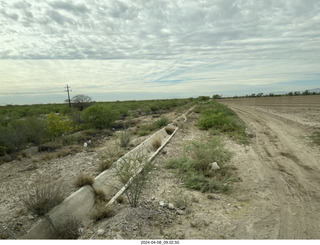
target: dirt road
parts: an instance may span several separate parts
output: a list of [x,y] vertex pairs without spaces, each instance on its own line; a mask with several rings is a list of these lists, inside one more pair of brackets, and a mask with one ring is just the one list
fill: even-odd
[[[247,221],[238,224],[235,233],[235,238],[258,238],[281,239],[320,239],[320,156],[319,146],[312,145],[306,136],[310,133],[311,128],[319,122],[318,115],[307,121],[302,110],[300,114],[278,112],[282,104],[275,106],[261,106],[242,100],[225,100],[221,101],[237,113],[245,123],[251,140],[252,153],[249,149],[248,156],[250,162],[246,163],[248,171],[247,177],[252,179],[252,187],[241,187],[252,191],[252,198],[256,198],[255,208]],[[296,108],[291,104],[291,110]]]

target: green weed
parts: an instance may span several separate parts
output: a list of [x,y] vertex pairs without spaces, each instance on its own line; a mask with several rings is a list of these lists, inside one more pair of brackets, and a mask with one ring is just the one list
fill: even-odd
[[[186,187],[204,192],[227,192],[231,189],[231,184],[236,178],[234,177],[230,167],[228,164],[232,155],[229,151],[225,150],[223,145],[219,138],[214,138],[205,143],[195,142],[191,142],[185,146],[183,154],[180,158],[172,159],[165,163],[165,167],[169,169],[173,169],[178,176],[182,178]],[[210,166],[211,162],[218,162],[220,169],[218,170],[212,170]]]

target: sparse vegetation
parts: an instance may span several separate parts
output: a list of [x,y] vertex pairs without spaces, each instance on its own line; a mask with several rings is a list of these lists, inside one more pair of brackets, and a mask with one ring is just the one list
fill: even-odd
[[180,209],[186,209],[189,205],[190,207],[191,201],[188,195],[184,193],[184,192],[180,190],[181,191],[176,192],[171,199],[171,201],[174,205],[176,207]]
[[[224,149],[222,142],[219,138],[215,137],[208,142],[203,143],[195,142],[191,142],[185,146],[183,156],[179,158],[170,160],[165,163],[165,167],[169,169],[174,169],[177,175],[182,178],[186,187],[204,192],[228,192],[231,188],[231,183],[237,180],[228,163],[231,157],[231,153]],[[210,164],[218,161],[220,169],[216,170],[212,170]]]
[[131,139],[130,132],[129,134],[128,130],[125,129],[122,133],[121,131],[120,138],[120,146],[124,148],[128,147],[129,144]]
[[314,144],[320,145],[320,131],[316,132],[315,132],[311,135],[310,139],[311,138]]
[[102,172],[110,168],[114,162],[118,160],[124,153],[123,149],[122,149],[118,146],[111,146],[111,147],[107,149],[105,154],[101,154],[99,157],[99,171]]
[[128,185],[124,193],[126,195],[130,205],[133,207],[137,207],[142,191],[145,187],[150,176],[150,172],[151,172],[153,168],[153,164],[147,160],[147,156],[137,153],[136,155],[129,157],[124,158],[122,162],[121,162],[115,167],[116,171],[116,175],[121,183],[124,185]]
[[80,188],[86,185],[92,185],[94,182],[94,177],[89,174],[88,174],[81,172],[77,175],[75,183],[76,187],[79,187]]
[[[159,100],[143,101],[107,102],[93,103],[89,96],[78,95],[73,98],[74,106],[70,109],[67,104],[26,105],[20,106],[6,105],[8,106],[0,106],[0,157],[4,156],[0,161],[10,161],[16,158],[16,153],[30,146],[34,145],[39,147],[43,144],[63,138],[63,144],[80,144],[79,140],[81,139],[80,134],[68,137],[71,132],[83,130],[82,132],[97,130],[101,133],[112,134],[103,131],[112,129],[115,125],[115,119],[125,120],[127,118],[126,122],[134,122],[133,118],[138,116],[157,113],[162,113],[168,110],[186,108],[196,101],[192,98],[186,99]],[[167,124],[169,119],[162,117],[151,124],[142,125],[136,133],[141,136],[150,134],[154,130]]]
[[62,193],[61,189],[61,185],[43,185],[45,186],[34,188],[26,199],[25,197],[24,203],[28,210],[37,215],[41,216],[45,214],[49,211],[54,207],[61,203],[64,199],[63,193]]
[[167,118],[163,116],[161,118],[157,120],[150,124],[146,124],[142,125],[139,126],[139,129],[137,133],[140,136],[144,136],[149,134],[153,131],[167,125],[169,122],[168,118]]
[[220,132],[228,135],[233,138],[236,142],[244,144],[248,144],[248,138],[245,131],[245,125],[241,119],[230,109],[226,106],[221,104],[214,100],[200,105],[195,108],[195,112],[202,114],[198,120],[198,127],[202,130],[206,130],[213,129],[215,133]]

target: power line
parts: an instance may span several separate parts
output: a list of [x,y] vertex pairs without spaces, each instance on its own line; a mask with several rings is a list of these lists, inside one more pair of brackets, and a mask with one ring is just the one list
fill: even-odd
[[71,108],[71,104],[69,91],[71,90],[69,90],[70,88],[67,84],[66,90],[67,88],[68,98],[69,108]]

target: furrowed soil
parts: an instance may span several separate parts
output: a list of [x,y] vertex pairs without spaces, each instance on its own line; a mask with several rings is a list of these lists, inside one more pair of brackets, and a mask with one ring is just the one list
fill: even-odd
[[[212,137],[208,132],[199,130],[196,125],[199,115],[195,113],[189,115],[187,121],[155,159],[155,167],[148,185],[143,191],[138,208],[131,208],[125,198],[123,202],[114,204],[115,216],[95,222],[84,224],[82,233],[79,239],[319,239],[320,221],[320,147],[311,143],[309,136],[315,131],[320,129],[320,96],[300,96],[292,97],[223,99],[219,101],[234,110],[245,123],[250,141],[250,145],[240,145],[222,135],[226,148],[233,153],[231,164],[235,173],[242,181],[234,183],[230,193],[203,193],[185,188],[182,180],[163,166],[168,159],[180,157],[183,151],[183,145],[190,141],[203,141]],[[32,187],[54,180],[63,181],[62,187],[68,195],[75,190],[73,183],[76,175],[80,170],[95,176],[98,174],[98,155],[111,145],[120,140],[115,135],[104,139],[95,147],[82,149],[80,152],[45,161],[34,162],[29,157],[0,165],[1,196],[0,223],[2,234],[7,233],[9,239],[17,238],[26,233],[39,218],[27,211],[22,201]],[[136,137],[136,143],[141,142],[144,138]]]

